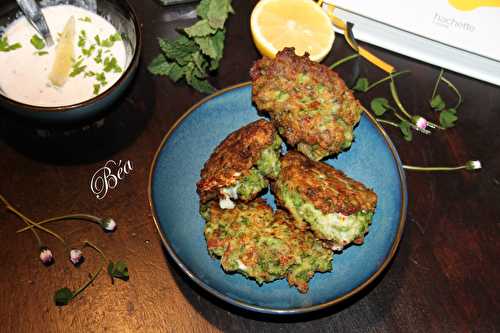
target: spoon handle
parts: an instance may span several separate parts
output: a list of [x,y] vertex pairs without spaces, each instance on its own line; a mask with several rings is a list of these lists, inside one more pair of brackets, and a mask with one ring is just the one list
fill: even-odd
[[16,0],[19,6],[25,15],[28,20],[34,27],[42,36],[46,43],[48,47],[54,44],[52,37],[44,16],[40,8],[37,3],[33,0]]

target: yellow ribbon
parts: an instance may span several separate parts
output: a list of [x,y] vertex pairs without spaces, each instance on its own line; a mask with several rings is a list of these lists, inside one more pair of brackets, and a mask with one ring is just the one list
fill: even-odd
[[[389,74],[394,72],[395,68],[391,65],[385,62],[370,52],[366,49],[360,46],[358,46],[356,42],[352,40],[348,32],[348,28],[346,23],[334,15],[333,13],[335,6],[326,2],[327,8],[327,14],[334,25],[339,29],[343,30],[346,40],[350,46],[364,58],[373,64]],[[323,0],[318,0],[317,3],[320,7],[323,3]]]

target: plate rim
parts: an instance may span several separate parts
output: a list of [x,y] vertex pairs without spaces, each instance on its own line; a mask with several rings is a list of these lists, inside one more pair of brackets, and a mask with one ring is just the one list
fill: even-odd
[[406,222],[407,210],[407,186],[405,174],[402,163],[395,147],[391,140],[383,128],[373,117],[369,112],[364,112],[370,121],[382,135],[390,149],[393,157],[395,159],[401,184],[401,207],[398,228],[395,239],[388,254],[384,259],[382,263],[372,275],[362,283],[348,292],[327,302],[305,307],[297,307],[288,309],[284,309],[261,306],[247,303],[233,298],[220,292],[197,277],[184,263],[177,255],[171,246],[160,226],[152,196],[152,182],[159,155],[168,140],[173,133],[186,118],[195,110],[205,103],[214,98],[227,92],[251,85],[251,80],[226,87],[202,99],[194,104],[176,120],[164,136],[159,146],[156,151],[150,166],[148,185],[148,200],[155,226],[163,244],[174,261],[188,277],[200,287],[209,293],[226,302],[233,305],[244,309],[261,313],[270,314],[286,315],[301,314],[321,310],[339,303],[351,297],[367,287],[384,271],[394,257],[400,243]]

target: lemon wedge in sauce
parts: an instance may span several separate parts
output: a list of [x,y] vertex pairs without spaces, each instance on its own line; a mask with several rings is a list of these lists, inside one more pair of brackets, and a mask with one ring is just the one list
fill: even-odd
[[69,74],[71,70],[72,64],[74,57],[74,49],[75,27],[75,19],[72,15],[65,25],[64,29],[57,44],[55,58],[49,78],[52,84],[57,86],[61,86],[65,83],[68,78]]

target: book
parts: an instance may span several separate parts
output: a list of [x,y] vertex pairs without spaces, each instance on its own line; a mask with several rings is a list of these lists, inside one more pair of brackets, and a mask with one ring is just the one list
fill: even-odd
[[426,62],[500,86],[500,0],[434,0],[412,1],[386,0],[376,1],[354,0],[328,0],[324,2],[336,6],[333,14],[344,21],[353,23],[353,33],[356,39],[364,41],[419,60]]

